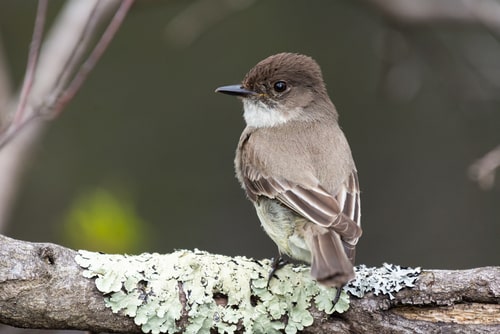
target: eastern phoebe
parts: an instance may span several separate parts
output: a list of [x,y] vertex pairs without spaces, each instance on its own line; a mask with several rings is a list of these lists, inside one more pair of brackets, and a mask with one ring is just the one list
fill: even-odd
[[290,53],[280,53],[264,59],[247,73],[241,85],[217,87],[216,92],[237,96],[242,99],[244,107],[244,118],[247,125],[242,134],[236,151],[235,166],[237,177],[255,207],[263,228],[277,245],[280,252],[298,260],[311,264],[311,274],[314,279],[327,286],[341,287],[354,277],[353,265],[355,257],[355,247],[362,232],[360,225],[360,199],[357,173],[348,143],[338,124],[338,114],[327,93],[319,65],[309,56]]

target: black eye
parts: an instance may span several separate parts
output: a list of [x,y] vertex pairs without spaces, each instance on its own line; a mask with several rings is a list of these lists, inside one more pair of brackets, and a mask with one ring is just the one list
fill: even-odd
[[279,81],[275,82],[273,87],[276,92],[280,93],[285,91],[287,87],[287,86],[286,82],[282,81]]

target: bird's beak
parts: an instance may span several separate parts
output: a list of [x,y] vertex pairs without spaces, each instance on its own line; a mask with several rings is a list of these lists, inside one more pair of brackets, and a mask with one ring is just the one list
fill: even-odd
[[226,86],[219,87],[214,91],[216,92],[235,96],[244,97],[252,95],[256,95],[257,93],[250,90],[248,90],[244,88],[240,85],[230,85]]

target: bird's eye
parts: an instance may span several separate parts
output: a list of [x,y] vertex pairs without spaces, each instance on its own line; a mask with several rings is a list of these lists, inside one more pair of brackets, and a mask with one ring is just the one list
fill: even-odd
[[275,91],[279,93],[283,92],[287,89],[287,85],[285,81],[278,81],[276,82],[275,82],[273,87]]

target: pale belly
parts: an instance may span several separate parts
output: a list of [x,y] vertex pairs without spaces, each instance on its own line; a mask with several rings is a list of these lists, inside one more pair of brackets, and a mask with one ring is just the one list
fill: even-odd
[[289,209],[281,205],[278,201],[262,197],[254,203],[258,216],[265,231],[278,247],[280,252],[285,254],[294,259],[302,261],[307,263],[311,263],[311,254],[307,245],[304,239],[304,227],[311,222],[299,216]]

